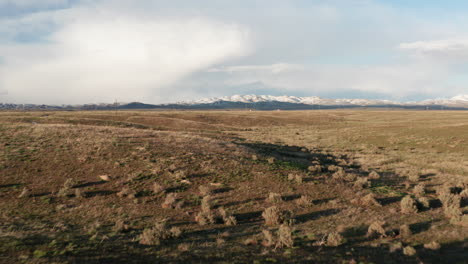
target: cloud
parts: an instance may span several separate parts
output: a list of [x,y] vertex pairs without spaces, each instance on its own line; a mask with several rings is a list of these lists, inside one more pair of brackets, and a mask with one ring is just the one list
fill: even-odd
[[38,8],[28,13],[0,18],[0,54],[3,58],[0,68],[0,89],[8,90],[8,100],[23,103],[66,103],[128,101],[135,100],[154,103],[242,93],[267,93],[309,96],[316,95],[380,95],[398,99],[417,96],[428,97],[465,93],[468,80],[461,62],[467,62],[464,51],[466,42],[459,36],[468,36],[465,23],[427,17],[413,10],[409,11],[374,0],[347,1],[259,0],[226,1],[214,0],[195,1],[175,0],[171,1],[159,0],[74,0],[58,8]]
[[427,41],[419,41],[407,43],[403,43],[398,46],[402,50],[408,51],[420,58],[430,58],[442,61],[449,62],[465,63],[468,62],[468,38],[463,39],[460,38],[456,39],[447,39]]
[[7,7],[28,8],[38,8],[49,7],[62,6],[68,4],[69,0],[0,0],[0,7]]
[[420,98],[423,94],[437,95],[442,90],[449,88],[460,94],[463,88],[451,86],[444,81],[447,75],[447,69],[426,64],[413,62],[409,64],[403,64],[372,66],[343,65],[297,64],[287,65],[286,70],[277,71],[278,65],[285,65],[278,63],[267,65],[241,65],[223,68],[212,69],[191,78],[190,84],[198,94],[205,94],[212,96],[230,95],[239,93],[250,94],[266,93],[280,95],[286,94],[290,95],[311,96],[315,95],[325,97],[329,96],[338,97],[366,97],[404,100],[404,98]]
[[63,103],[109,102],[115,99],[122,101],[157,101],[161,97],[177,94],[169,86],[185,76],[224,61],[249,54],[251,49],[248,28],[231,23],[227,23],[204,18],[144,18],[105,11],[98,16],[91,15],[96,10],[81,10],[74,19],[61,20],[60,28],[51,34],[44,43],[15,44],[0,46],[0,53],[5,54],[4,64],[0,66],[0,75],[3,79],[3,87],[9,91],[9,96],[20,102]]
[[250,65],[232,66],[217,68],[213,68],[208,70],[207,72],[223,72],[228,73],[249,72],[266,72],[274,74],[278,74],[280,73],[299,70],[303,68],[301,65],[284,63],[275,63],[277,64],[267,65]]

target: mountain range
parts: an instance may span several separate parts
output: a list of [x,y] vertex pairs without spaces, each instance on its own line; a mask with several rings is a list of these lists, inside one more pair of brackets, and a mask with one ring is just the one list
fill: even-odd
[[431,109],[435,110],[446,109],[464,109],[468,110],[468,94],[463,95],[458,95],[448,99],[433,99],[420,101],[406,102],[400,102],[388,100],[362,99],[328,99],[315,96],[307,97],[288,96],[256,95],[235,95],[231,96],[207,98],[199,100],[185,101],[163,104],[148,104],[137,102],[128,103],[100,104],[66,105],[59,106],[55,105],[17,104],[12,104],[0,103],[0,109],[51,110],[101,110],[124,109],[241,109],[274,110],[279,109],[288,110],[323,109],[346,108],[394,108],[417,109]]

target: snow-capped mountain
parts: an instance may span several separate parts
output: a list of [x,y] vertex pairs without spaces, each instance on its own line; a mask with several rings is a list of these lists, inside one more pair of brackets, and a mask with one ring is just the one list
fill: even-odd
[[224,102],[249,103],[259,103],[276,102],[297,104],[314,105],[357,105],[361,106],[372,105],[395,105],[399,104],[399,103],[388,100],[355,99],[329,99],[317,97],[318,96],[306,97],[288,96],[286,95],[282,96],[260,95],[234,95],[232,96],[216,97],[203,99],[199,100],[179,102],[177,104],[193,105],[200,104],[210,104]]
[[468,108],[468,95],[458,95],[448,99],[432,99],[414,102],[400,102],[388,100],[360,99],[332,99],[317,97],[318,96],[305,97],[289,96],[285,95],[281,96],[263,95],[232,95],[234,96],[214,97],[197,100],[177,102],[175,105],[180,105],[185,107],[196,106],[207,106],[211,105],[219,107],[223,105],[227,107],[236,107],[236,105],[242,104],[246,106],[251,106],[255,107],[261,105],[262,108],[270,106],[270,108],[278,107],[287,105],[288,109],[293,108],[296,104],[298,109],[305,109],[310,108],[313,106],[322,106],[331,108],[335,107],[367,107],[384,107],[421,108],[437,106],[445,106],[455,108]]
[[63,109],[88,110],[130,109],[234,109],[243,109],[248,108],[262,110],[271,110],[278,109],[293,110],[346,108],[369,107],[378,108],[391,107],[395,108],[418,109],[468,109],[468,95],[458,95],[448,99],[433,99],[415,102],[399,102],[387,100],[357,99],[330,99],[313,96],[308,97],[260,95],[238,95],[208,98],[197,100],[155,105],[136,102],[129,103],[99,104],[91,104],[68,106],[27,105],[17,104],[4,104],[0,103],[0,109],[32,110],[36,109],[65,110]]
[[425,100],[418,102],[411,102],[408,104],[423,105],[435,105],[454,106],[463,106],[468,105],[468,95],[464,94],[466,95],[458,95],[448,99],[431,99]]
[[411,105],[447,105],[468,104],[468,95],[458,95],[448,99],[433,99],[416,102],[399,102],[388,100],[358,99],[328,99],[315,96],[307,97],[288,96],[286,95],[282,96],[260,95],[232,95],[234,96],[215,97],[202,99],[198,100],[177,102],[176,104],[187,105],[210,104],[223,103],[221,102],[241,103],[252,104],[273,102],[297,104],[314,105],[327,105],[331,106],[336,105],[350,105],[361,106],[384,105],[402,105],[406,106]]
[[463,94],[465,95],[458,95],[451,98],[450,100],[455,101],[463,101],[468,102],[468,94]]

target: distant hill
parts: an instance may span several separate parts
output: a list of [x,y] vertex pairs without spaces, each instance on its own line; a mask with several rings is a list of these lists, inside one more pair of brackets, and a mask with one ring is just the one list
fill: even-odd
[[294,110],[329,109],[352,108],[390,108],[413,109],[439,110],[443,109],[460,110],[468,110],[468,95],[458,95],[449,99],[434,99],[415,102],[398,102],[387,100],[355,99],[329,99],[317,97],[276,96],[266,95],[233,95],[235,96],[218,97],[189,101],[185,101],[167,104],[147,104],[139,102],[107,104],[61,105],[63,106],[24,104],[4,104],[0,103],[0,110],[105,110],[121,110],[144,109],[207,109],[242,109],[265,110]]

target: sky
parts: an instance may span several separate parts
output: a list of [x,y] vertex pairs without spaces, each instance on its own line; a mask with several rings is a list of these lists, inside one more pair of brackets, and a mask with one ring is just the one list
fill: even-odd
[[255,94],[380,99],[404,101],[451,97],[460,94],[468,94],[468,1],[456,0],[238,0],[37,0],[0,0],[0,103],[69,104],[127,102],[164,103],[238,94]]

